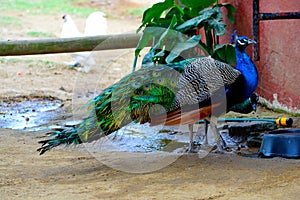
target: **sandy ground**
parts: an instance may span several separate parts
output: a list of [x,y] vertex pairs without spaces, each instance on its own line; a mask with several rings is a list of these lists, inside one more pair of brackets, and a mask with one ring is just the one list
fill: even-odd
[[[110,167],[100,162],[97,156],[107,159],[112,158],[118,163],[118,157],[123,153],[117,152],[100,153],[96,156],[84,150],[82,146],[67,149],[59,148],[40,156],[36,150],[40,146],[36,143],[44,136],[44,131],[30,132],[0,129],[0,199],[221,199],[298,199],[300,194],[300,160],[279,158],[263,159],[242,157],[234,154],[225,155],[213,153],[201,158],[196,154],[187,154],[183,155],[161,169],[146,173],[130,173]],[[79,118],[86,114],[85,110],[76,110],[77,106],[88,100],[91,95],[130,72],[133,58],[133,50],[124,50],[120,51],[95,52],[95,58],[99,67],[91,69],[89,73],[79,72],[64,66],[63,62],[72,60],[69,56],[64,54],[14,57],[22,60],[0,62],[0,93],[2,97],[13,97],[19,95],[26,95],[53,96],[64,100],[65,111],[62,115],[66,118],[75,115]],[[59,37],[61,25],[61,16],[53,16],[47,15],[35,17],[20,13],[2,13],[8,16],[19,16],[29,22],[19,26],[8,26],[0,30],[2,39],[31,39],[19,33],[40,27],[39,31],[50,32]],[[119,33],[132,32],[138,27],[140,19],[123,15],[118,17],[109,18],[109,33]],[[135,7],[142,6],[133,2],[125,4],[115,0],[116,4],[109,4],[101,6],[115,6],[114,12],[119,13],[128,6]],[[134,154],[125,155],[128,165],[142,168],[146,164],[137,160],[138,156]],[[80,29],[84,28],[84,19],[73,17]],[[173,159],[171,155],[166,155],[159,163],[163,163]],[[152,161],[147,153],[145,160]]]

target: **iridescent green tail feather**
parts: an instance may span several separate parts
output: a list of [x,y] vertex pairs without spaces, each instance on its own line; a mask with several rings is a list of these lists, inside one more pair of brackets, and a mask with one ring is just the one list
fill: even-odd
[[121,79],[120,81],[107,88],[100,94],[93,99],[88,103],[90,116],[81,123],[78,127],[70,128],[60,131],[52,132],[48,134],[52,138],[38,142],[43,146],[37,150],[42,154],[51,149],[59,145],[64,144],[68,145],[73,144],[78,144],[84,142],[89,142],[104,136],[108,135],[133,121],[143,123],[150,121],[149,112],[150,107],[155,104],[159,104],[163,106],[168,110],[172,109],[171,105],[174,100],[178,77],[183,70],[188,61],[170,65],[156,66],[158,65],[149,66],[134,72]]

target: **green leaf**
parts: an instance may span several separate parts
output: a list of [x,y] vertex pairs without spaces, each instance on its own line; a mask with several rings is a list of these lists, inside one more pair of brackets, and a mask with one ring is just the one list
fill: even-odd
[[215,19],[219,21],[223,20],[223,15],[219,7],[215,7],[212,9],[214,13],[214,15],[213,15]]
[[143,34],[140,39],[135,51],[135,56],[138,56],[141,50],[149,44],[150,40],[154,37],[160,36],[166,29],[165,28],[157,27],[146,27],[143,32]]
[[208,20],[208,23],[211,28],[213,28],[215,35],[219,36],[224,35],[226,31],[225,28],[226,25],[222,22],[218,21],[215,19],[212,19]]
[[174,14],[171,22],[168,28],[167,29],[163,29],[165,30],[161,35],[158,41],[154,47],[153,46],[154,50],[157,49],[162,49],[164,45],[165,47],[165,42],[168,40],[174,40],[175,37],[176,39],[178,32],[174,30],[173,30],[177,22],[177,19],[175,15]]
[[199,27],[199,24],[206,20],[208,20],[215,12],[211,9],[205,9],[205,11],[201,12],[201,14],[199,16],[186,21],[186,22],[182,24],[177,27],[176,26],[176,30],[183,32],[187,31],[188,30],[195,29],[193,28]]
[[208,18],[212,16],[212,15],[217,13],[217,10],[212,8],[208,8],[201,10],[199,13],[199,15],[204,16],[206,18]]
[[166,14],[166,18],[171,17],[172,19],[173,15],[176,15],[178,17],[182,17],[184,14],[184,9],[182,7],[175,5],[175,6],[171,8],[169,12]]
[[229,20],[233,25],[234,21],[234,13],[236,12],[236,8],[230,3],[229,2],[220,4],[218,4],[226,8],[227,10],[227,16]]
[[216,59],[227,63],[233,66],[236,61],[235,49],[234,49],[233,45],[229,44],[223,44],[221,45],[216,45],[214,51],[214,53],[212,57]]
[[164,11],[168,10],[169,9],[173,6],[174,6],[174,0],[165,0],[164,2],[160,2],[155,4],[150,8],[144,11],[142,22],[142,25],[138,28],[137,32],[139,32],[141,29],[143,27],[149,23],[153,20],[160,17]]
[[166,59],[166,63],[170,63],[176,58],[184,51],[194,47],[198,45],[201,38],[201,36],[199,35],[195,35],[193,36],[187,40],[183,42],[180,42],[176,43],[176,44],[170,53],[167,57]]
[[210,29],[213,29],[215,35],[220,36],[226,33],[225,26],[226,26],[222,21],[223,17],[219,7],[215,7],[210,10],[206,11],[209,12],[210,16],[207,20],[208,24],[210,27]]
[[213,5],[216,1],[217,0],[180,0],[181,3],[186,6],[193,8],[198,8],[200,10],[201,8],[201,10],[208,7]]

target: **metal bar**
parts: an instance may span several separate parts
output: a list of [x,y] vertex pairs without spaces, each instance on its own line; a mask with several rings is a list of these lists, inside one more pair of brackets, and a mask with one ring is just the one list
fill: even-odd
[[279,13],[259,13],[258,18],[259,16],[259,20],[272,20],[289,19],[300,19],[300,12],[281,12]]
[[253,28],[253,39],[258,43],[254,43],[253,46],[253,52],[254,60],[257,61],[259,60],[259,28],[259,0],[253,0]]
[[259,0],[253,0],[253,17],[252,21],[253,25],[252,30],[253,28],[253,39],[257,42],[254,46],[253,52],[254,60],[257,61],[259,60],[259,51],[260,47],[259,36],[259,21],[262,20],[271,20],[290,19],[300,19],[300,12],[289,12],[269,13],[260,13],[259,10]]
[[30,40],[2,41],[0,43],[0,56],[30,55],[38,54],[61,53],[74,52],[98,50],[125,49],[123,48],[135,48],[137,45],[141,36],[140,34],[119,34],[117,35],[111,35],[95,36],[87,37],[65,38],[48,39]]

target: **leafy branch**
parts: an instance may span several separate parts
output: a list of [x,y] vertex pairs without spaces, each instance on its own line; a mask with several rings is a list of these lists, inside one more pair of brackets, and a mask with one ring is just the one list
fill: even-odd
[[227,17],[231,23],[234,23],[234,17],[235,7],[228,3],[221,3],[217,0],[166,0],[162,2],[155,4],[144,12],[141,26],[138,28],[137,33],[143,30],[143,34],[136,48],[135,53],[136,59],[143,48],[145,48],[152,40],[152,46],[149,53],[152,62],[163,63],[170,63],[182,60],[189,57],[199,56],[199,50],[219,60],[226,62],[233,65],[235,61],[235,54],[233,46],[230,44],[219,45],[218,37],[225,34],[226,30],[225,31],[226,24],[223,23],[223,15],[221,11],[222,7],[227,9]]

